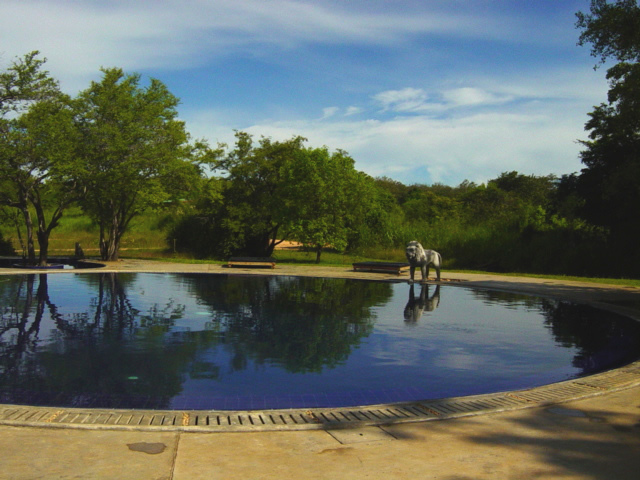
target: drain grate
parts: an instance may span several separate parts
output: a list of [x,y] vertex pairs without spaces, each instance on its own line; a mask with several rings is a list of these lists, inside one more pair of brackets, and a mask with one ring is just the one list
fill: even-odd
[[623,368],[583,378],[520,391],[396,404],[348,408],[254,411],[141,411],[76,409],[12,406],[0,406],[0,425],[95,429],[189,431],[247,431],[325,429],[348,428],[352,426],[380,425],[462,417],[564,402],[640,385],[640,361]]

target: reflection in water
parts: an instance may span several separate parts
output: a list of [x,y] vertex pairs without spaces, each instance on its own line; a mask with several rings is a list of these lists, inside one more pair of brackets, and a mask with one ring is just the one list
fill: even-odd
[[418,298],[415,297],[414,284],[410,284],[409,299],[404,311],[405,322],[410,323],[416,323],[421,317],[424,311],[431,312],[435,310],[439,306],[440,300],[440,285],[436,286],[433,296],[429,297],[429,284],[423,284]]
[[[0,319],[2,330],[0,337],[0,385],[4,402],[74,405],[113,406],[120,401],[133,408],[166,408],[171,397],[181,390],[180,366],[190,359],[181,352],[184,348],[167,349],[161,336],[167,332],[173,319],[180,315],[180,308],[167,305],[161,315],[157,315],[158,306],[154,306],[148,313],[142,313],[131,304],[126,293],[126,286],[131,277],[108,273],[81,277],[91,286],[91,295],[81,301],[80,310],[64,305],[62,309],[50,299],[47,274],[37,275],[38,286],[34,296],[35,275],[20,276],[17,281],[0,290],[0,298],[4,307]],[[141,342],[146,346],[144,352],[132,346]],[[12,294],[14,298],[12,303],[6,302]]]
[[[1,315],[0,320],[0,402],[81,405],[138,408],[169,408],[172,398],[181,392],[185,378],[217,380],[224,374],[260,365],[275,364],[291,373],[318,372],[343,363],[359,340],[371,332],[374,324],[370,306],[385,302],[392,293],[388,284],[377,284],[366,290],[344,282],[310,282],[306,279],[208,276],[186,276],[189,288],[201,305],[209,308],[208,320],[201,329],[176,328],[176,323],[185,315],[185,305],[169,297],[165,304],[151,303],[142,307],[140,300],[147,292],[134,294],[138,301],[132,301],[128,292],[137,281],[137,274],[102,274],[77,276],[76,283],[86,286],[87,296],[65,294],[62,309],[50,299],[47,274],[15,276],[0,284]],[[209,353],[217,348],[225,351],[225,363],[211,360]],[[40,332],[44,316],[46,320],[46,332]]]
[[[637,332],[637,323],[629,319],[621,319],[617,321],[607,321],[607,313],[590,308],[585,305],[576,305],[569,302],[557,302],[542,299],[542,309],[546,324],[559,344],[566,348],[571,348],[577,350],[571,363],[585,375],[595,373],[601,370],[603,365],[620,366],[635,359],[640,348],[640,337]],[[602,349],[603,340],[607,342],[608,348]]]
[[635,360],[640,354],[640,323],[632,319],[601,310],[571,302],[491,290],[475,290],[473,294],[490,304],[499,304],[513,310],[524,308],[541,312],[544,318],[544,324],[550,331],[557,345],[575,351],[571,364],[579,370],[579,376],[592,374],[606,369],[621,366]]
[[[498,292],[447,288],[447,302],[440,303],[440,286],[421,285],[418,296],[411,284],[408,303],[405,284],[351,280],[261,276],[124,274],[122,273],[0,276],[0,403],[113,408],[265,408],[356,405],[479,393],[551,382],[598,371],[633,360],[640,350],[640,327],[630,320],[571,303]],[[429,322],[418,322],[425,311],[430,312]],[[404,325],[396,316],[404,304]]]
[[354,347],[372,331],[374,318],[371,308],[389,300],[392,294],[391,285],[383,283],[371,283],[364,289],[362,284],[344,279],[327,279],[284,277],[261,277],[217,276],[202,282],[202,275],[185,276],[193,281],[194,292],[203,305],[207,305],[214,314],[210,327],[223,333],[228,346],[233,352],[233,369],[242,369],[250,360],[256,364],[275,363],[293,373],[319,372],[327,367],[331,368],[345,361]]

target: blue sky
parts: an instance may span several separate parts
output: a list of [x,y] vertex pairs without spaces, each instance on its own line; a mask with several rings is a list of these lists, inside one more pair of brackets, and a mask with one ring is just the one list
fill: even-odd
[[374,176],[387,176],[407,184],[439,182],[455,186],[465,179],[481,183],[509,170],[538,175],[573,173],[581,169],[578,140],[587,138],[583,128],[592,107],[606,100],[607,85],[603,69],[596,71],[588,47],[577,47],[576,11],[588,11],[589,0],[405,0],[387,1],[377,0],[155,0],[1,0],[0,5],[0,68],[4,68],[15,58],[37,48],[48,59],[47,66],[67,93],[74,94],[100,78],[99,67],[118,67],[162,80],[181,101],[179,112],[193,137],[232,144],[234,129],[279,140],[302,134],[310,145],[346,150],[356,161],[356,168]]

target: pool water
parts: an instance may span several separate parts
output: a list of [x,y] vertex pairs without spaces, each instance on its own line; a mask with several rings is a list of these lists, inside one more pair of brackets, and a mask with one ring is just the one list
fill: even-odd
[[438,287],[362,280],[243,275],[112,273],[67,273],[0,276],[0,403],[67,407],[241,410],[283,408],[339,407],[441,398],[527,388],[583,376],[626,364],[640,357],[640,324],[627,318],[572,302],[450,285]]

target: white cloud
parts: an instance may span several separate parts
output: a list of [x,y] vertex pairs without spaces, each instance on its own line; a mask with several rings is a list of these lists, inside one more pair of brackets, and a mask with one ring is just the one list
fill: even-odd
[[[579,147],[573,140],[582,136],[581,125],[568,118],[561,120],[542,114],[485,113],[454,119],[433,118],[425,115],[415,115],[382,120],[286,121],[271,121],[252,124],[242,128],[252,134],[283,140],[298,134],[308,138],[310,145],[345,149],[356,161],[356,167],[374,176],[389,176],[405,183],[431,183],[438,182],[455,185],[466,179],[482,183],[505,171],[516,170],[522,173],[539,175],[572,173],[580,168],[578,157]],[[190,130],[196,129],[206,136],[211,126],[189,122]],[[232,134],[232,125],[222,128],[218,125],[212,130]]]
[[502,13],[477,12],[473,8],[453,9],[437,1],[409,3],[398,9],[387,9],[384,4],[281,0],[246,0],[235,2],[224,0],[111,1],[49,0],[4,0],[0,8],[0,28],[2,32],[2,53],[12,58],[37,49],[50,59],[49,68],[73,90],[86,85],[87,77],[96,76],[99,66],[118,66],[139,71],[154,68],[177,69],[202,65],[218,56],[232,57],[240,52],[249,55],[258,55],[271,49],[290,49],[310,44],[343,46],[347,44],[396,45],[424,35],[447,35],[459,38],[508,38],[514,35],[504,27],[521,21],[514,17],[507,20]]
[[358,114],[362,112],[363,110],[362,108],[354,106],[349,106],[346,110],[344,115],[347,116],[357,115]]
[[489,105],[493,105],[507,102],[514,99],[514,96],[500,95],[477,88],[471,87],[464,87],[445,91],[443,94],[443,98],[446,103],[455,106],[468,106]]
[[427,106],[428,97],[425,90],[408,87],[400,90],[390,90],[379,93],[373,96],[373,99],[381,105],[384,111],[390,110],[398,112],[410,112],[424,110]]
[[440,113],[454,108],[469,107],[491,106],[510,102],[516,98],[514,95],[489,91],[474,87],[464,87],[446,90],[432,94],[429,94],[422,89],[408,87],[400,90],[390,90],[374,95],[373,99],[382,107],[383,112],[390,111],[402,113],[412,112],[417,113]]
[[340,109],[338,108],[340,107],[328,107],[323,109],[323,112],[322,119],[326,119],[332,117],[338,113]]

